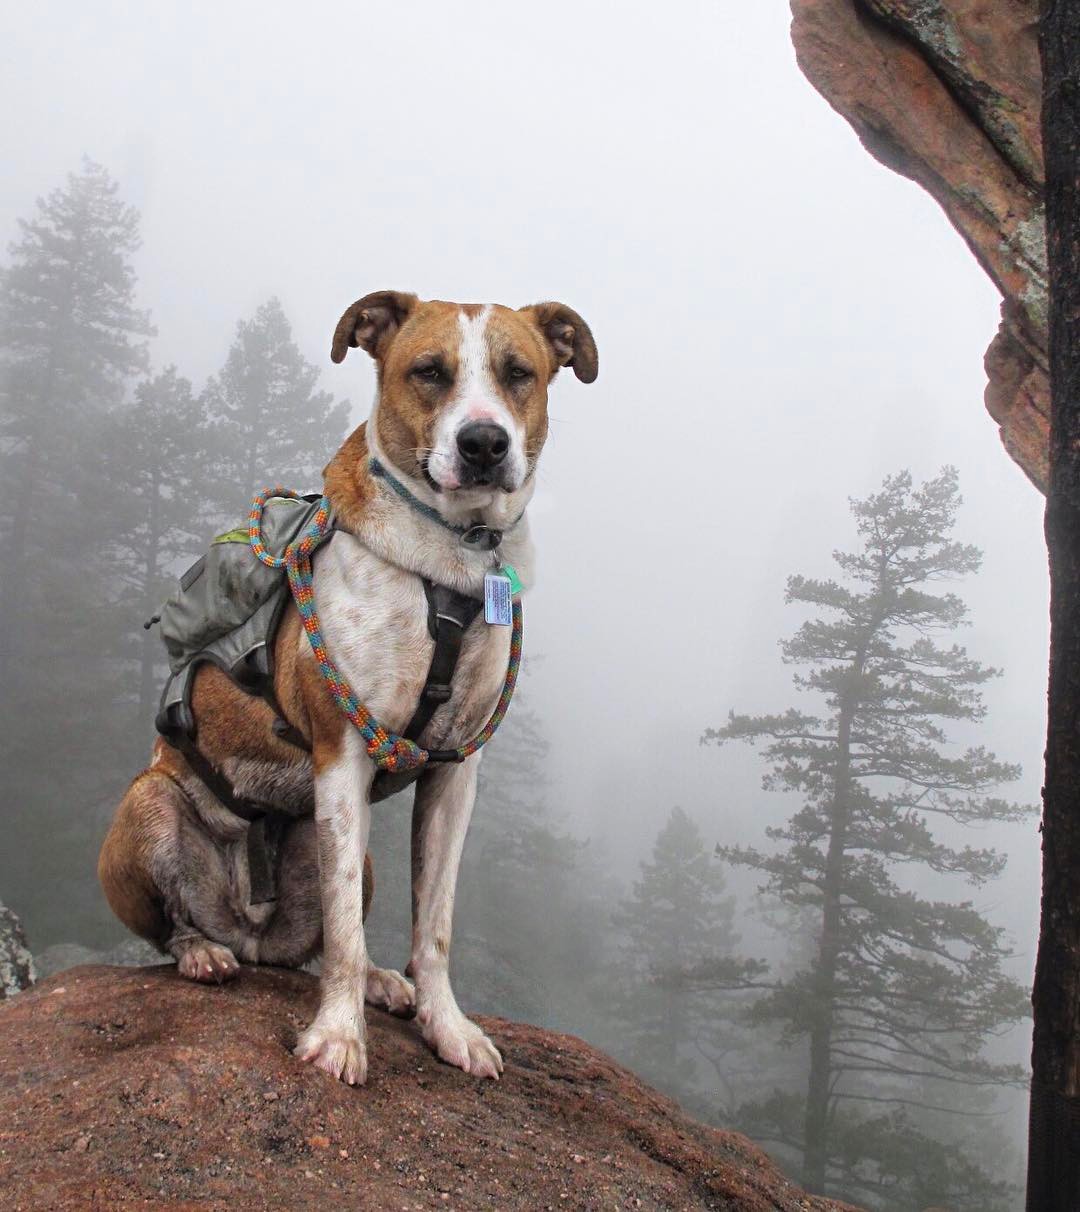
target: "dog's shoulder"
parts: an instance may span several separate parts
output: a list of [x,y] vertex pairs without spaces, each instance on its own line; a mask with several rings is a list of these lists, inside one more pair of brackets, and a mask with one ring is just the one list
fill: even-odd
[[367,471],[370,455],[365,422],[352,432],[338,450],[324,470],[324,490],[334,509],[336,517],[343,528],[354,533],[361,528],[375,495],[376,489]]

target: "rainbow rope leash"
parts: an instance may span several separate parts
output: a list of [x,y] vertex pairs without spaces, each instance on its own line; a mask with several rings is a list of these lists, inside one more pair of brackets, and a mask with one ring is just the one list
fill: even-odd
[[[415,743],[388,730],[359,701],[329,655],[321,630],[314,597],[312,555],[324,540],[330,526],[330,503],[324,495],[310,525],[300,537],[289,545],[281,557],[271,555],[262,541],[262,518],[266,502],[273,497],[300,499],[297,493],[279,487],[262,491],[254,498],[249,515],[248,538],[255,555],[268,567],[285,569],[292,594],[321,672],[337,705],[364,737],[368,754],[378,769],[393,772],[407,771],[421,767],[430,760],[430,752]],[[510,706],[520,667],[523,635],[523,612],[519,600],[513,603],[510,656],[500,698],[489,720],[475,737],[450,751],[456,761],[462,761],[478,751],[496,732]]]

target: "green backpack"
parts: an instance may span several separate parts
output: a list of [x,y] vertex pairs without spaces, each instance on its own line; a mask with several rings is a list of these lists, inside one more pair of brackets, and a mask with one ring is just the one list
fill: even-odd
[[[163,694],[158,722],[159,731],[171,730],[183,722],[178,716],[189,703],[192,677],[199,664],[210,662],[222,669],[242,688],[253,694],[266,694],[272,682],[273,638],[290,593],[285,570],[262,564],[250,546],[247,527],[238,527],[214,538],[208,551],[181,576],[176,590],[163,605],[157,618],[172,672]],[[302,498],[274,497],[267,502],[262,519],[262,537],[268,551],[278,557],[310,524],[321,500],[320,496]]]
[[[263,626],[250,629],[255,616],[265,617],[267,606],[288,598],[288,586],[284,570],[272,568],[260,561],[250,546],[247,527],[238,527],[214,538],[208,551],[181,576],[177,589],[160,609],[160,628],[173,674],[177,674],[195,658],[217,643],[215,653],[228,667],[269,638]],[[269,552],[278,557],[302,533],[315,514],[320,498],[306,499],[275,497],[267,501],[262,522],[263,541]],[[225,638],[231,641],[223,648],[218,642]]]

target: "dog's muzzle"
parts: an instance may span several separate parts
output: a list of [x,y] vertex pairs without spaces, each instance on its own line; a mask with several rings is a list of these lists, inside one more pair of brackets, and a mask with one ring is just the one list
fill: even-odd
[[505,486],[506,462],[510,449],[510,436],[502,426],[490,421],[474,421],[462,427],[458,432],[456,440],[460,469],[460,478],[463,486],[481,486],[492,485]]

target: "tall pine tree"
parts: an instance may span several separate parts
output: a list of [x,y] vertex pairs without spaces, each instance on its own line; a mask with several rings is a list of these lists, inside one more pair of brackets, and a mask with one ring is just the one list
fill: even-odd
[[[985,1044],[1028,1014],[1027,992],[1004,973],[1005,939],[970,901],[923,896],[911,888],[915,877],[943,889],[957,877],[978,888],[1001,872],[1006,858],[992,849],[945,841],[932,824],[953,839],[961,826],[1022,821],[1033,811],[988,794],[1021,773],[981,747],[951,750],[944,722],[975,723],[984,717],[980,688],[997,673],[973,660],[962,647],[935,641],[964,623],[967,608],[953,592],[932,592],[935,584],[976,571],[981,553],[951,538],[959,499],[956,471],[949,469],[917,488],[907,471],[887,478],[880,491],[851,505],[863,546],[857,552],[835,554],[841,580],[788,579],[787,600],[825,613],[809,620],[782,647],[786,661],[805,668],[794,684],[821,700],[824,710],[752,717],[731,714],[725,727],[707,730],[705,740],[764,742],[765,788],[796,793],[803,804],[784,826],[767,830],[773,848],[723,847],[726,860],[763,873],[765,889],[783,904],[815,914],[819,932],[813,960],[764,999],[758,1014],[781,1025],[787,1037],[808,1040],[808,1078],[803,1098],[779,1098],[757,1110],[760,1132],[773,1120],[776,1136],[800,1150],[807,1189],[869,1200],[895,1186],[896,1159],[874,1151],[918,1131],[904,1109],[939,1106],[967,1112],[971,1102],[949,1093],[955,1088],[977,1091],[1022,1080],[1022,1070],[986,1059]],[[985,1176],[965,1178],[942,1162],[946,1188],[930,1202],[989,1210],[994,1186]],[[872,1105],[892,1107],[888,1122],[859,1111]]]
[[72,907],[90,908],[93,838],[103,802],[116,779],[110,758],[119,740],[119,720],[111,710],[117,688],[107,652],[111,623],[104,538],[119,508],[123,489],[104,473],[104,441],[112,413],[121,405],[133,377],[147,366],[148,314],[136,307],[133,257],[139,246],[139,218],[102,167],[86,160],[81,171],[38,203],[33,217],[20,222],[20,237],[9,247],[10,261],[0,271],[0,470],[7,488],[0,502],[0,554],[5,572],[0,582],[0,676],[5,684],[0,719],[0,754],[7,774],[5,844],[0,850],[0,888],[25,921],[34,945],[52,941],[73,920]]

